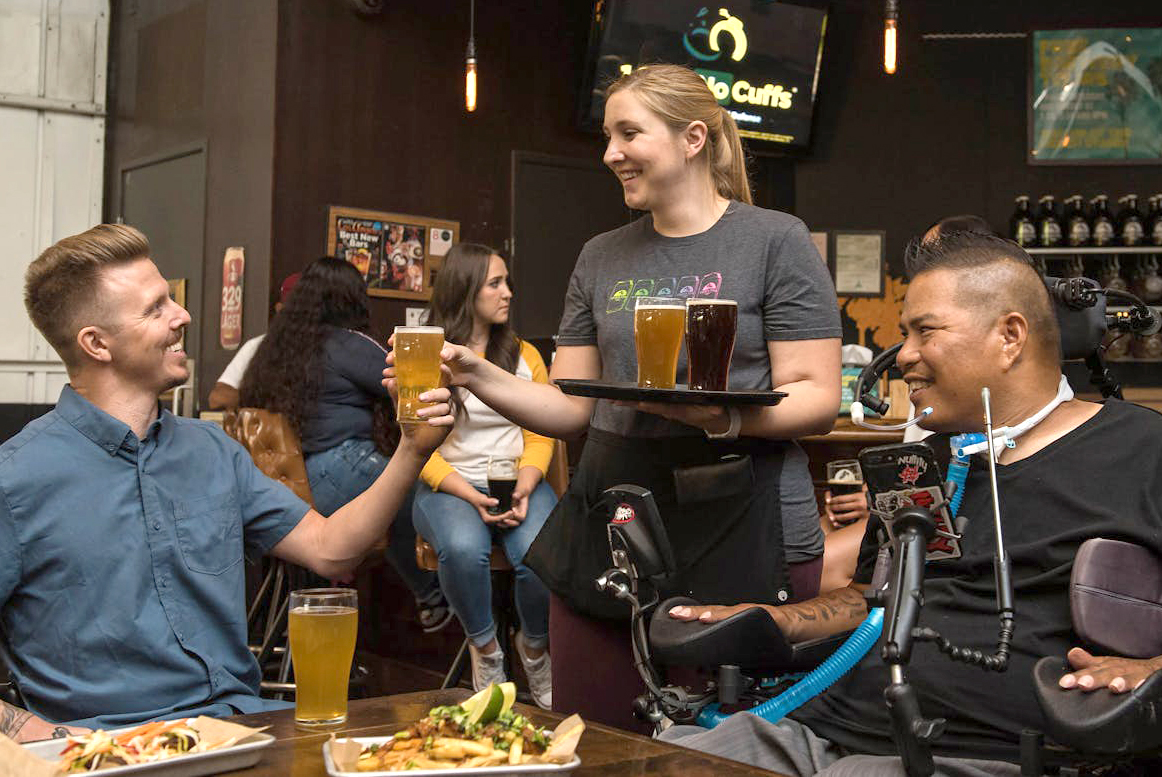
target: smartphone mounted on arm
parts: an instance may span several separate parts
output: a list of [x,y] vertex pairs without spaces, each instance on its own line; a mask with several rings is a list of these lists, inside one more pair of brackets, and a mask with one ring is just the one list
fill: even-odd
[[866,448],[857,455],[869,491],[872,513],[878,517],[893,540],[892,517],[899,508],[913,505],[928,508],[932,513],[937,532],[927,546],[926,560],[933,561],[961,557],[960,538],[956,531],[944,491],[944,483],[934,451],[926,442],[911,442]]

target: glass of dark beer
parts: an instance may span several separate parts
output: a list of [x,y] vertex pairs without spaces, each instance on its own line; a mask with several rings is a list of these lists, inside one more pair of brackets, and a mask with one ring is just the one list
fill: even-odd
[[729,369],[735,340],[738,308],[734,300],[691,298],[686,301],[686,339],[688,363],[688,385],[691,390],[727,391]]
[[864,479],[858,460],[836,460],[827,463],[826,469],[828,488],[833,495],[840,495],[858,493],[863,489]]
[[496,506],[487,508],[490,514],[497,515],[507,512],[512,509],[512,497],[517,481],[518,462],[515,458],[489,457],[487,469],[488,492],[490,497],[496,498],[500,502]]

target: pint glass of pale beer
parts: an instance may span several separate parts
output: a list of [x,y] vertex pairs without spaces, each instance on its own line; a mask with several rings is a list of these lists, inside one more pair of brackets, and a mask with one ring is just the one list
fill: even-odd
[[638,387],[673,389],[675,385],[677,364],[682,342],[686,315],[684,300],[675,298],[639,297],[635,300],[634,332],[638,370]]
[[421,393],[437,388],[440,384],[440,354],[444,341],[444,328],[433,326],[397,326],[394,330],[394,344],[395,364],[398,394],[397,420],[401,423],[420,423],[424,420],[416,414],[419,409],[430,406],[434,403],[421,402],[418,398]]
[[339,725],[347,720],[348,683],[356,644],[358,612],[355,589],[321,588],[297,590],[291,593],[289,602],[288,631],[296,692],[295,725],[310,727]]
[[688,387],[693,390],[727,391],[728,375],[736,335],[738,303],[732,300],[691,298],[686,301],[686,337],[688,368]]

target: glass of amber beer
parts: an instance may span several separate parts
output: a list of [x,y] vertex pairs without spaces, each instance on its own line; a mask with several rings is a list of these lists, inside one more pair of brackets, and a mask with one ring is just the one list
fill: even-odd
[[645,388],[660,388],[671,389],[675,386],[677,363],[682,343],[685,321],[685,302],[678,298],[638,297],[635,302],[634,332],[638,371],[638,386]]
[[341,588],[298,589],[290,594],[288,631],[296,691],[295,721],[298,726],[312,727],[340,725],[347,720],[348,685],[356,641],[358,614],[356,590]]
[[693,390],[727,391],[728,376],[736,334],[738,306],[736,301],[730,300],[694,298],[686,300],[686,337],[688,368],[688,387]]
[[420,423],[424,420],[417,415],[417,410],[433,405],[419,400],[419,394],[440,386],[440,354],[444,341],[444,331],[442,327],[430,326],[397,326],[394,330],[394,344],[395,364],[398,394],[397,419],[400,423]]

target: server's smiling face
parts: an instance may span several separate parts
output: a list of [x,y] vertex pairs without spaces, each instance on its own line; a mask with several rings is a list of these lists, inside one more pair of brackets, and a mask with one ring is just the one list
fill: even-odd
[[686,144],[680,132],[673,131],[662,118],[646,107],[630,88],[615,93],[607,100],[603,130],[607,141],[603,161],[621,181],[626,205],[637,210],[652,210],[662,204],[678,183],[691,173],[687,160]]

